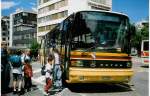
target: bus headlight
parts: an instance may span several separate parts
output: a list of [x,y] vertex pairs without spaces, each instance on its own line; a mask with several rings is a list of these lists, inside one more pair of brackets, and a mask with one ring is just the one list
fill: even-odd
[[76,66],[79,67],[83,67],[84,65],[83,66],[83,61],[77,61]]
[[132,64],[131,62],[127,62],[127,67],[130,68],[131,68]]
[[74,67],[83,67],[84,66],[83,61],[79,60],[75,60],[71,61],[71,66]]

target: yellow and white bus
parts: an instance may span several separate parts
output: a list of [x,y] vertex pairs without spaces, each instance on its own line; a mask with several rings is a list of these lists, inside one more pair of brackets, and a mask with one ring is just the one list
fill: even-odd
[[130,54],[130,41],[132,33],[130,30],[130,25],[128,16],[121,13],[110,12],[100,11],[81,11],[74,13],[69,16],[63,21],[59,24],[51,31],[46,35],[46,43],[47,47],[54,47],[58,48],[61,53],[62,57],[63,69],[63,79],[68,83],[123,83],[127,82],[126,83],[130,81],[133,74],[131,58],[129,54]]

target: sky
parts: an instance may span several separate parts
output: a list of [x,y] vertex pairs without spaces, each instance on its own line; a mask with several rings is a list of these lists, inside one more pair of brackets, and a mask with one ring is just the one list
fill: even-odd
[[112,10],[117,12],[121,12],[127,14],[129,17],[131,22],[135,22],[133,23],[143,20],[148,19],[149,15],[149,0],[112,0]]
[[37,2],[36,4],[37,0],[1,0],[1,8],[2,16],[8,16],[12,13],[16,11],[18,9],[32,10],[35,11],[37,10],[36,5],[37,7]]
[[[112,11],[121,12],[127,14],[129,17],[131,22],[135,23],[139,21],[143,20],[149,17],[149,12],[148,14],[149,10],[148,11],[149,7],[149,0],[112,0]],[[36,5],[37,7],[37,0],[1,0],[1,8],[2,16],[8,16],[11,14],[9,13],[15,12],[16,9],[21,9],[32,10],[36,11],[37,10]]]

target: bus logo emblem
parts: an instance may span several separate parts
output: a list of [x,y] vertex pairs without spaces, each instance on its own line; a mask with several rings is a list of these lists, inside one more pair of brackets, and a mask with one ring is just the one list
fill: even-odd
[[93,60],[91,65],[90,63],[90,67],[95,68],[96,66],[95,62]]

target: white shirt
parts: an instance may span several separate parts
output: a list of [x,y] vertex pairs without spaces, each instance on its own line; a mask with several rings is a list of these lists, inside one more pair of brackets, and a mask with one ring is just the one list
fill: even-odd
[[23,63],[25,58],[25,56],[24,58],[25,54],[22,54],[21,57],[21,62]]
[[31,58],[27,55],[23,54],[22,53],[21,60],[23,63],[25,59],[31,60],[29,59]]
[[60,64],[60,58],[58,54],[59,53],[54,53],[54,60],[55,64]]
[[[24,54],[22,54],[21,57],[21,62],[24,63],[25,58],[26,59],[30,60],[30,57],[28,55]],[[24,75],[24,71],[22,71],[22,75]],[[22,67],[22,69],[24,69],[24,65]]]
[[[46,72],[45,77],[48,78],[52,79],[52,74],[49,73],[50,71],[52,72],[53,67],[54,66],[48,63],[44,66],[46,67],[45,70]],[[49,71],[49,72],[48,72],[48,71]]]
[[12,73],[22,74],[22,66],[21,66],[17,68],[12,68]]

